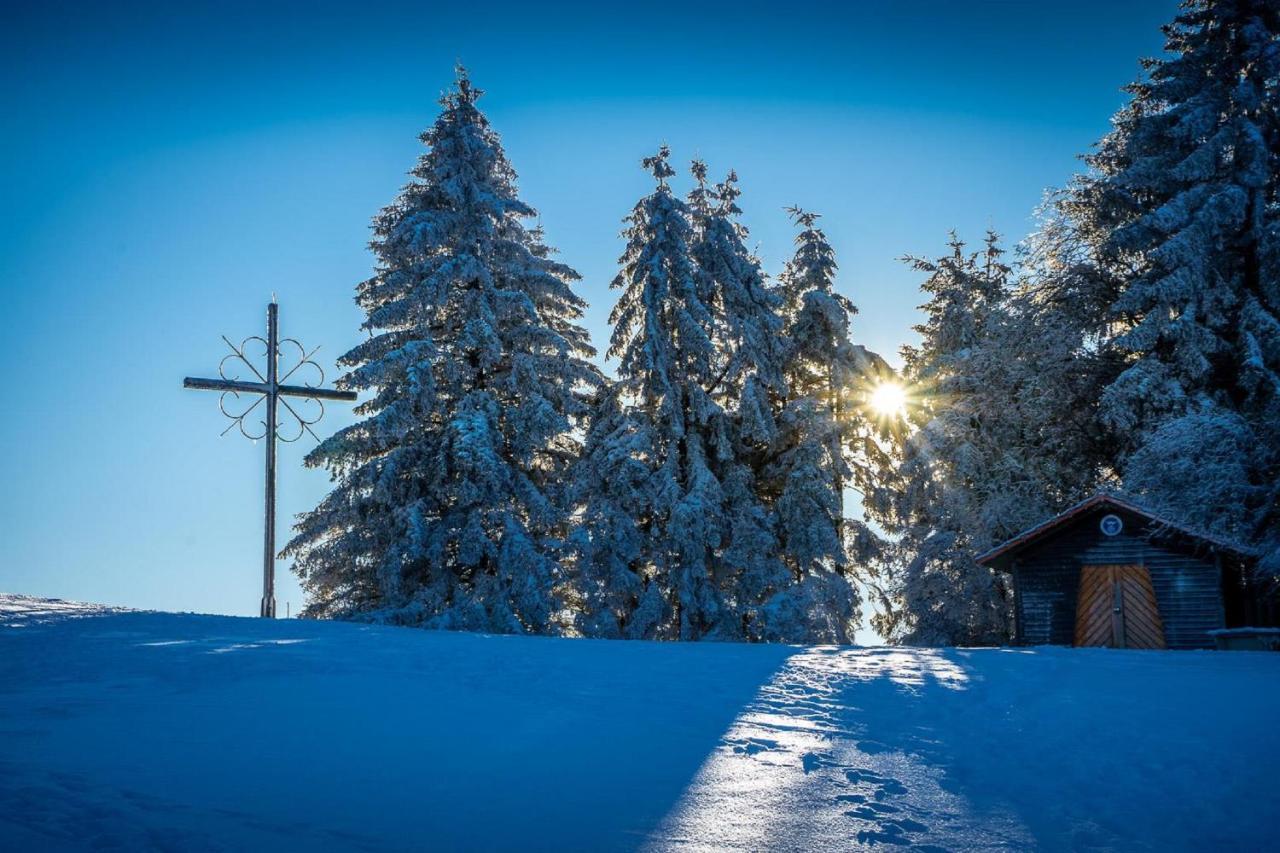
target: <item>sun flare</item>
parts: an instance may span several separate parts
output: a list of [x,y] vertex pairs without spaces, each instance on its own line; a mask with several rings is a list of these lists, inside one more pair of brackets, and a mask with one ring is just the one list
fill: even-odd
[[902,386],[891,382],[887,382],[878,385],[871,393],[869,397],[869,405],[879,414],[886,417],[897,416],[905,410],[906,400],[906,392]]

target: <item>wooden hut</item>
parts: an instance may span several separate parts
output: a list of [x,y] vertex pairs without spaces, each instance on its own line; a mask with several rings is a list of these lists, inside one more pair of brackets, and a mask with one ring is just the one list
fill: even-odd
[[1020,645],[1062,645],[1186,649],[1215,647],[1215,632],[1223,629],[1276,626],[1280,613],[1271,585],[1263,582],[1252,572],[1257,559],[1248,549],[1170,522],[1131,501],[1102,492],[977,557],[980,563],[1011,574],[1015,610],[1014,643]]

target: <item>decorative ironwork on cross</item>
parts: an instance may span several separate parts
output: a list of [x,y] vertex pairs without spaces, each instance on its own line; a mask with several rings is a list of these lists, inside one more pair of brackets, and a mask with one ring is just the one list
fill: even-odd
[[[318,387],[324,383],[324,372],[313,358],[319,346],[309,352],[295,339],[278,337],[278,305],[273,298],[267,309],[268,328],[267,337],[253,336],[244,339],[238,347],[223,335],[223,340],[232,351],[219,364],[219,379],[187,378],[182,382],[185,388],[220,391],[219,408],[231,422],[222,434],[236,428],[248,439],[266,439],[265,530],[263,560],[263,592],[260,615],[266,618],[275,618],[276,604],[274,598],[276,449],[276,441],[294,442],[307,433],[318,439],[311,427],[324,416],[323,400],[355,401],[357,393]],[[278,375],[282,348],[288,345],[298,348],[298,362],[282,376]],[[283,406],[296,425],[297,433],[291,436],[282,435],[278,421],[278,403]],[[284,383],[299,371],[315,373],[318,377],[316,384],[289,385]],[[254,365],[247,350],[260,344],[264,347],[265,375]],[[301,414],[288,402],[288,397],[301,398],[308,406],[314,402],[319,411]],[[260,426],[246,426],[246,418],[266,402]],[[238,370],[246,366],[257,381],[241,380]],[[242,394],[258,395],[256,399],[240,411]]]

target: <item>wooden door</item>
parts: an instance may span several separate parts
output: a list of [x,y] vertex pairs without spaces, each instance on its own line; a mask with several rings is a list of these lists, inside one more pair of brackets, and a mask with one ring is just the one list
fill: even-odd
[[1165,645],[1163,628],[1149,571],[1142,565],[1087,565],[1082,567],[1078,597],[1074,645],[1122,648],[1164,649]]

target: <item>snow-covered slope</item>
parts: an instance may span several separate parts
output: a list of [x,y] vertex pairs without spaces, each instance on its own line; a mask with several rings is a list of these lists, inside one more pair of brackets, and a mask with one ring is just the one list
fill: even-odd
[[581,641],[481,636],[338,624],[112,611],[0,596],[0,849],[395,850],[851,849],[881,844],[929,849],[1262,849],[1272,845],[1280,795],[1273,769],[1280,756],[1280,656],[1261,653],[1166,653],[1055,649],[946,651]]

